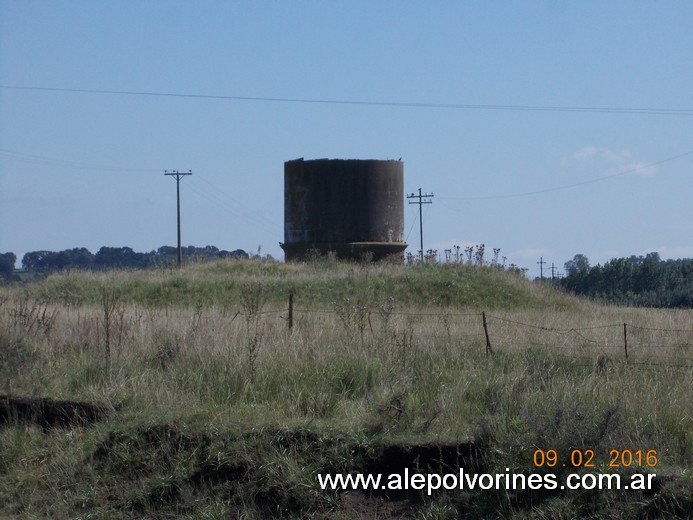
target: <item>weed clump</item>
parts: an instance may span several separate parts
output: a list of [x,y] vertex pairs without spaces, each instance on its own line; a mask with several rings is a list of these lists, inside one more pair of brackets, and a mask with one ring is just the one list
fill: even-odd
[[0,329],[0,382],[8,386],[10,385],[9,381],[21,374],[27,368],[32,364],[35,358],[35,353],[28,342],[24,339],[16,334]]

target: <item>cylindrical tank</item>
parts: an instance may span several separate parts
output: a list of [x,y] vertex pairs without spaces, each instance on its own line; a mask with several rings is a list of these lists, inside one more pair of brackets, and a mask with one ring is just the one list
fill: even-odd
[[407,246],[403,238],[404,218],[403,165],[402,161],[321,159],[315,160],[296,159],[284,163],[284,242],[281,246],[285,253],[285,261],[300,260],[314,254],[323,255],[332,252],[342,259],[361,260],[368,259],[377,260],[394,255],[401,255]]

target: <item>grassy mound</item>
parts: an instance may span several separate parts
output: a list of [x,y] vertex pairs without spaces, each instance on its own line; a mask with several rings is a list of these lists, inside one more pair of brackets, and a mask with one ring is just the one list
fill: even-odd
[[438,307],[500,309],[552,307],[570,308],[576,302],[546,287],[532,284],[517,274],[490,268],[476,268],[465,265],[367,265],[325,261],[305,264],[264,263],[252,261],[222,261],[187,266],[179,270],[142,271],[98,273],[76,272],[54,275],[34,286],[31,291],[38,297],[70,305],[94,304],[100,302],[104,286],[111,288],[126,302],[151,306],[193,306],[228,305],[239,301],[249,285],[261,283],[269,304],[285,305],[290,292],[306,306],[324,306],[341,299],[356,296],[367,301],[380,302],[392,298],[404,306],[417,308]]
[[[0,381],[9,402],[60,403],[69,411],[91,402],[110,412],[93,425],[70,420],[31,424],[38,405],[23,417],[8,413],[0,429],[0,516],[95,518],[226,518],[230,517],[399,518],[545,518],[684,518],[691,507],[692,424],[690,315],[683,311],[611,308],[583,302],[508,273],[462,266],[369,266],[328,263],[302,265],[220,262],[167,271],[58,274],[32,286],[0,288]],[[547,473],[549,467],[535,467],[535,450],[555,450],[561,462],[550,470],[563,480],[569,473],[614,472],[628,479],[633,473],[658,474],[650,490],[460,490],[433,493],[351,492],[320,490],[318,473],[357,472],[375,473],[480,471],[495,474]],[[657,451],[657,464],[621,462],[611,469],[612,450]],[[574,449],[594,451],[595,468],[570,466]],[[642,326],[630,333],[628,363],[623,356],[623,322]],[[494,355],[488,355],[480,313],[486,310]],[[287,328],[287,294],[295,294],[294,327]]]

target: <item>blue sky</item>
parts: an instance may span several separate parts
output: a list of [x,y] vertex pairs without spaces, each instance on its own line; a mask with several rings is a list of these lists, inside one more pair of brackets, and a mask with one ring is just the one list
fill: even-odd
[[[129,246],[140,252],[175,244],[175,182],[163,170],[194,171],[181,182],[184,244],[256,251],[283,258],[283,163],[294,158],[403,159],[405,192],[421,189],[436,195],[424,211],[424,246],[439,249],[483,243],[538,277],[540,258],[559,267],[579,252],[596,265],[615,257],[658,251],[663,258],[693,257],[693,32],[692,1],[646,2],[464,2],[350,1],[320,2],[124,1],[120,2],[0,0],[0,252],[23,253],[76,247]],[[412,253],[418,249],[418,207],[406,205],[405,232]]]

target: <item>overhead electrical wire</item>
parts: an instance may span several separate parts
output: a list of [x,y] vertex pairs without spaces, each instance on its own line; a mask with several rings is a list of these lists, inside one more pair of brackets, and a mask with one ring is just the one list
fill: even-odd
[[[190,189],[199,196],[227,211],[234,217],[256,227],[262,228],[267,231],[276,231],[276,223],[253,209],[246,206],[236,198],[231,196],[198,172],[194,176],[208,185],[211,192],[195,183],[189,183],[186,189]],[[37,155],[0,149],[0,157],[6,157],[7,159],[44,165],[97,172],[122,172],[145,173],[161,173],[162,169],[108,166],[84,163]]]
[[412,210],[410,211],[412,219],[412,224],[405,238],[405,242],[407,242],[412,232],[414,227],[419,220],[418,210],[415,209],[417,208],[412,208]]
[[[693,116],[693,109],[636,108],[620,107],[552,106],[483,104],[431,103],[345,100],[266,97],[159,92],[66,88],[51,87],[0,85],[0,89],[113,95],[146,96],[264,102],[325,104],[444,109],[471,110],[495,110],[549,112],[604,113],[636,115],[664,115]],[[564,190],[602,181],[636,172],[693,154],[692,150],[663,160],[601,177],[561,186],[509,194],[465,197],[438,197],[447,200],[470,201],[516,198]],[[82,164],[4,150],[0,150],[0,154],[19,160],[39,162],[75,168],[105,171],[126,171],[153,172],[159,169],[145,169],[105,167]],[[268,220],[257,214],[253,219],[258,224],[264,227],[269,225]],[[203,180],[215,188],[208,180]],[[222,203],[216,196],[217,202]]]
[[508,104],[473,104],[451,103],[381,101],[307,98],[223,95],[150,91],[113,90],[101,89],[69,88],[7,85],[0,85],[0,89],[15,90],[112,95],[187,98],[217,100],[287,103],[320,104],[364,106],[439,109],[513,111],[546,112],[597,113],[640,115],[693,116],[693,108],[688,109],[676,108],[644,108],[622,107],[577,106],[512,105]]
[[199,196],[217,205],[219,208],[229,212],[235,217],[244,221],[256,227],[262,228],[266,231],[276,231],[277,227],[277,223],[257,211],[247,207],[243,203],[220,188],[205,177],[196,172],[195,177],[207,184],[212,191],[211,192],[196,183],[190,183],[189,188]]
[[43,156],[23,153],[0,149],[0,155],[9,159],[32,163],[41,164],[57,167],[63,167],[73,169],[112,172],[157,172],[161,171],[161,169],[122,167],[108,166],[83,163],[55,158],[51,158]]
[[[265,231],[275,232],[277,226],[269,226],[264,222],[245,212],[241,209],[236,208],[216,196],[212,195],[205,190],[201,190],[198,186],[191,182],[185,189],[190,190],[192,194],[214,205],[220,210],[228,213],[236,221],[240,220],[251,226],[262,229]],[[229,220],[230,225],[233,221]]]
[[[688,156],[693,155],[693,149],[689,151],[654,162],[625,170],[616,173],[565,185],[523,192],[495,195],[463,197],[445,196],[438,196],[444,206],[448,206],[444,201],[469,201],[506,199],[523,197],[565,190],[585,185],[604,181],[644,170]],[[64,167],[99,171],[128,172],[160,172],[160,169],[144,168],[112,167],[101,166],[23,153],[0,149],[0,155],[4,155],[10,159]],[[198,192],[202,196],[215,199],[217,203],[223,204],[238,216],[250,220],[254,220],[256,225],[266,228],[274,224],[264,216],[243,206],[241,202],[222,190],[205,177],[198,174],[197,176],[214,190],[214,194]],[[240,207],[241,213],[236,209],[231,209],[228,200],[232,201]],[[253,214],[252,218],[248,219],[249,214]],[[220,195],[226,198],[221,199]],[[411,229],[407,236],[411,233]]]
[[655,162],[632,168],[612,174],[586,180],[566,185],[524,192],[498,195],[463,197],[438,197],[439,199],[444,200],[471,201],[516,198],[570,189],[581,186],[611,179],[617,177],[623,176],[647,169],[678,159],[688,156],[693,155],[693,149],[689,151]]

